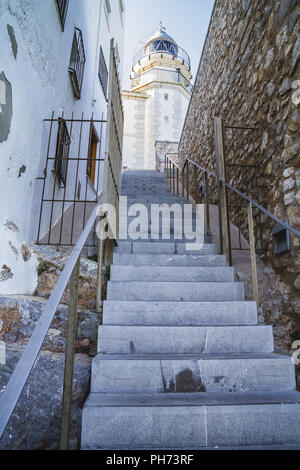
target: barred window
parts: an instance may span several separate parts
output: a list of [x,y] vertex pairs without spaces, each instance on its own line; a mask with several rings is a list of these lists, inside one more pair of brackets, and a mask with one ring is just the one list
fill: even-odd
[[101,45],[100,48],[99,65],[98,74],[103,91],[105,98],[107,98],[108,77],[108,71],[105,60],[103,52]]
[[67,12],[69,1],[70,0],[55,0],[58,12],[62,30],[64,30],[64,28]]
[[74,95],[76,99],[80,99],[81,95],[82,86],[85,64],[86,61],[83,40],[81,31],[79,28],[75,28],[73,40],[70,60],[69,69],[70,76],[73,88]]
[[58,130],[55,156],[54,167],[56,177],[60,185],[65,185],[66,181],[67,171],[67,161],[69,156],[70,140],[68,129],[65,120],[59,117],[58,122]]

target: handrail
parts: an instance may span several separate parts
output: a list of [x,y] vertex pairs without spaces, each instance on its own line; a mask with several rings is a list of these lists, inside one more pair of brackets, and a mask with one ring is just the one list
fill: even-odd
[[5,430],[9,420],[19,399],[31,371],[34,365],[58,307],[73,271],[80,257],[83,248],[97,216],[101,203],[100,201],[94,208],[76,244],[72,250],[55,286],[46,304],[34,330],[29,341],[10,378],[4,390],[0,396],[0,438]]
[[[268,216],[288,230],[295,235],[300,237],[300,232],[286,222],[279,218],[275,215],[263,207],[263,206],[256,202],[251,198],[234,187],[229,183],[222,179],[220,179],[220,182],[230,189],[236,193],[241,197],[263,212]],[[182,169],[172,159],[166,155],[166,157],[175,167],[179,169],[182,176],[186,167],[187,163],[190,163],[196,167],[200,169],[209,175],[217,179],[217,175],[209,170],[203,167],[197,163],[188,158],[185,159]]]

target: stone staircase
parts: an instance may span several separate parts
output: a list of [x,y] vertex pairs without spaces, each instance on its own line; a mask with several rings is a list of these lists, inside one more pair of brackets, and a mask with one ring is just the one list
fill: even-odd
[[[216,448],[296,448],[300,445],[300,394],[295,391],[294,366],[290,357],[274,354],[272,326],[258,325],[256,303],[244,300],[244,288],[242,283],[234,282],[234,271],[226,263],[214,244],[206,244],[196,252],[187,251],[184,241],[171,240],[121,241],[115,251],[103,314],[103,325],[99,326],[98,353],[92,364],[91,392],[83,408],[82,449],[191,449]],[[122,193],[128,196],[128,203],[141,202],[149,206],[153,203],[188,203],[184,199],[173,196],[163,174],[149,171],[131,171],[123,174]]]

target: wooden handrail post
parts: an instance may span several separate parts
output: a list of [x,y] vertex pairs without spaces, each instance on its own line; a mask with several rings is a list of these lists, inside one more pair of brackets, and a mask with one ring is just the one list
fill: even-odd
[[252,205],[249,201],[248,206],[248,218],[249,240],[250,249],[251,269],[252,276],[253,296],[257,304],[258,308],[259,306],[258,281],[257,276],[256,253],[255,246],[255,239],[253,223]]
[[207,233],[210,233],[210,221],[209,202],[209,194],[208,181],[208,177],[206,171],[204,174],[205,187],[204,188],[205,200],[206,218],[206,229]]
[[63,394],[62,403],[61,435],[60,438],[60,450],[68,450],[69,444],[70,425],[71,415],[72,392],[74,365],[76,330],[77,304],[78,296],[78,285],[80,262],[80,254],[70,277],[69,288],[69,310],[67,326],[66,343],[65,357],[64,374]]
[[197,204],[199,202],[198,199],[197,182],[197,167],[195,166],[193,166],[194,170],[194,195],[195,203]]
[[218,195],[219,217],[220,246],[221,254],[225,254],[227,261],[230,266],[232,265],[231,250],[229,217],[227,199],[227,187],[221,182],[226,180],[224,148],[223,125],[223,121],[221,117],[215,117],[214,120],[215,142],[216,152],[216,161],[217,175]]
[[96,305],[96,313],[102,314],[102,289],[103,273],[103,269],[105,254],[106,240],[103,239],[103,234],[99,234],[100,237],[98,241],[98,256],[97,277],[97,284]]
[[172,178],[173,176],[173,193],[175,196],[175,166],[173,162]]
[[189,162],[187,161],[186,169],[187,179],[187,200],[189,200]]

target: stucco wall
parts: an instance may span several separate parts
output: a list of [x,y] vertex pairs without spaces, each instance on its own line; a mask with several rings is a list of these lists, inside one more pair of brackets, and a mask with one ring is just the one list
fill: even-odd
[[[0,35],[1,51],[0,72],[4,73],[11,86],[12,100],[12,118],[9,132],[5,140],[0,138],[0,172],[5,178],[5,184],[0,185],[0,198],[7,203],[1,206],[1,218],[12,220],[19,228],[25,240],[34,241],[37,233],[38,214],[42,187],[42,181],[35,178],[42,176],[45,163],[45,143],[43,139],[43,118],[49,118],[53,109],[57,114],[63,112],[70,117],[72,110],[78,118],[83,110],[89,118],[94,112],[94,119],[100,119],[102,112],[106,113],[106,103],[98,77],[98,67],[100,43],[103,49],[107,65],[109,65],[109,40],[114,36],[118,45],[121,59],[123,52],[123,38],[124,32],[120,18],[118,0],[111,0],[112,11],[111,16],[110,29],[108,29],[103,11],[103,0],[70,0],[63,33],[54,0],[3,0],[0,5]],[[79,27],[82,32],[86,56],[86,60],[81,99],[77,101],[74,98],[68,71],[73,35],[75,26]]]
[[[98,76],[100,45],[102,46],[107,66],[109,69],[110,40],[113,36],[117,45],[120,59],[119,70],[121,75],[122,67],[124,25],[121,21],[119,6],[119,0],[110,0],[111,10],[109,26],[105,17],[103,0],[70,0],[65,21],[64,31],[62,31],[55,0],[1,0],[0,5],[0,42],[1,46],[0,69],[0,197],[1,201],[0,222],[8,220],[14,223],[18,229],[20,241],[36,241],[37,236],[43,180],[37,178],[43,177],[46,161],[48,124],[42,121],[46,118],[50,118],[53,110],[56,117],[64,113],[65,118],[70,118],[73,111],[76,119],[80,118],[83,111],[87,120],[93,115],[94,119],[106,118],[107,103]],[[81,99],[75,100],[68,69],[75,26],[81,29],[86,59],[81,95]],[[88,148],[88,131],[83,137],[81,157],[86,157]],[[86,185],[86,161],[79,171],[82,187]],[[53,223],[61,216],[61,204],[56,204],[53,213]],[[46,230],[47,212],[51,211],[49,205],[45,209],[45,216],[42,221],[41,234]],[[56,140],[54,138],[50,148],[51,156],[54,157]],[[88,197],[95,193],[88,184]],[[74,133],[79,133],[79,128],[74,126]],[[53,191],[46,187],[45,195]],[[104,150],[104,138],[101,146]],[[49,180],[55,178],[50,174]],[[50,181],[51,188],[54,181]],[[63,191],[56,188],[56,192]]]
[[[247,131],[225,130],[226,159],[229,164],[247,164],[254,167],[245,171],[258,179],[259,195],[252,194],[255,200],[257,196],[266,208],[300,230],[300,109],[300,3],[295,0],[217,0],[199,67],[195,85],[181,139],[179,150],[181,161],[187,156],[208,168],[215,169],[215,154],[213,120],[214,115],[223,116],[225,124],[256,127],[258,131]],[[275,223],[263,215],[260,221],[256,217],[256,234],[259,239],[258,227],[262,227],[263,235],[261,257],[266,264],[272,265],[275,269],[274,281],[263,306],[265,319],[276,325],[276,336],[284,339],[287,348],[293,339],[300,337],[299,301],[300,279],[300,238],[291,236],[291,252],[274,257],[271,230]],[[250,191],[243,181],[244,170],[235,169],[229,181],[244,192]],[[198,188],[191,188],[194,193]]]

